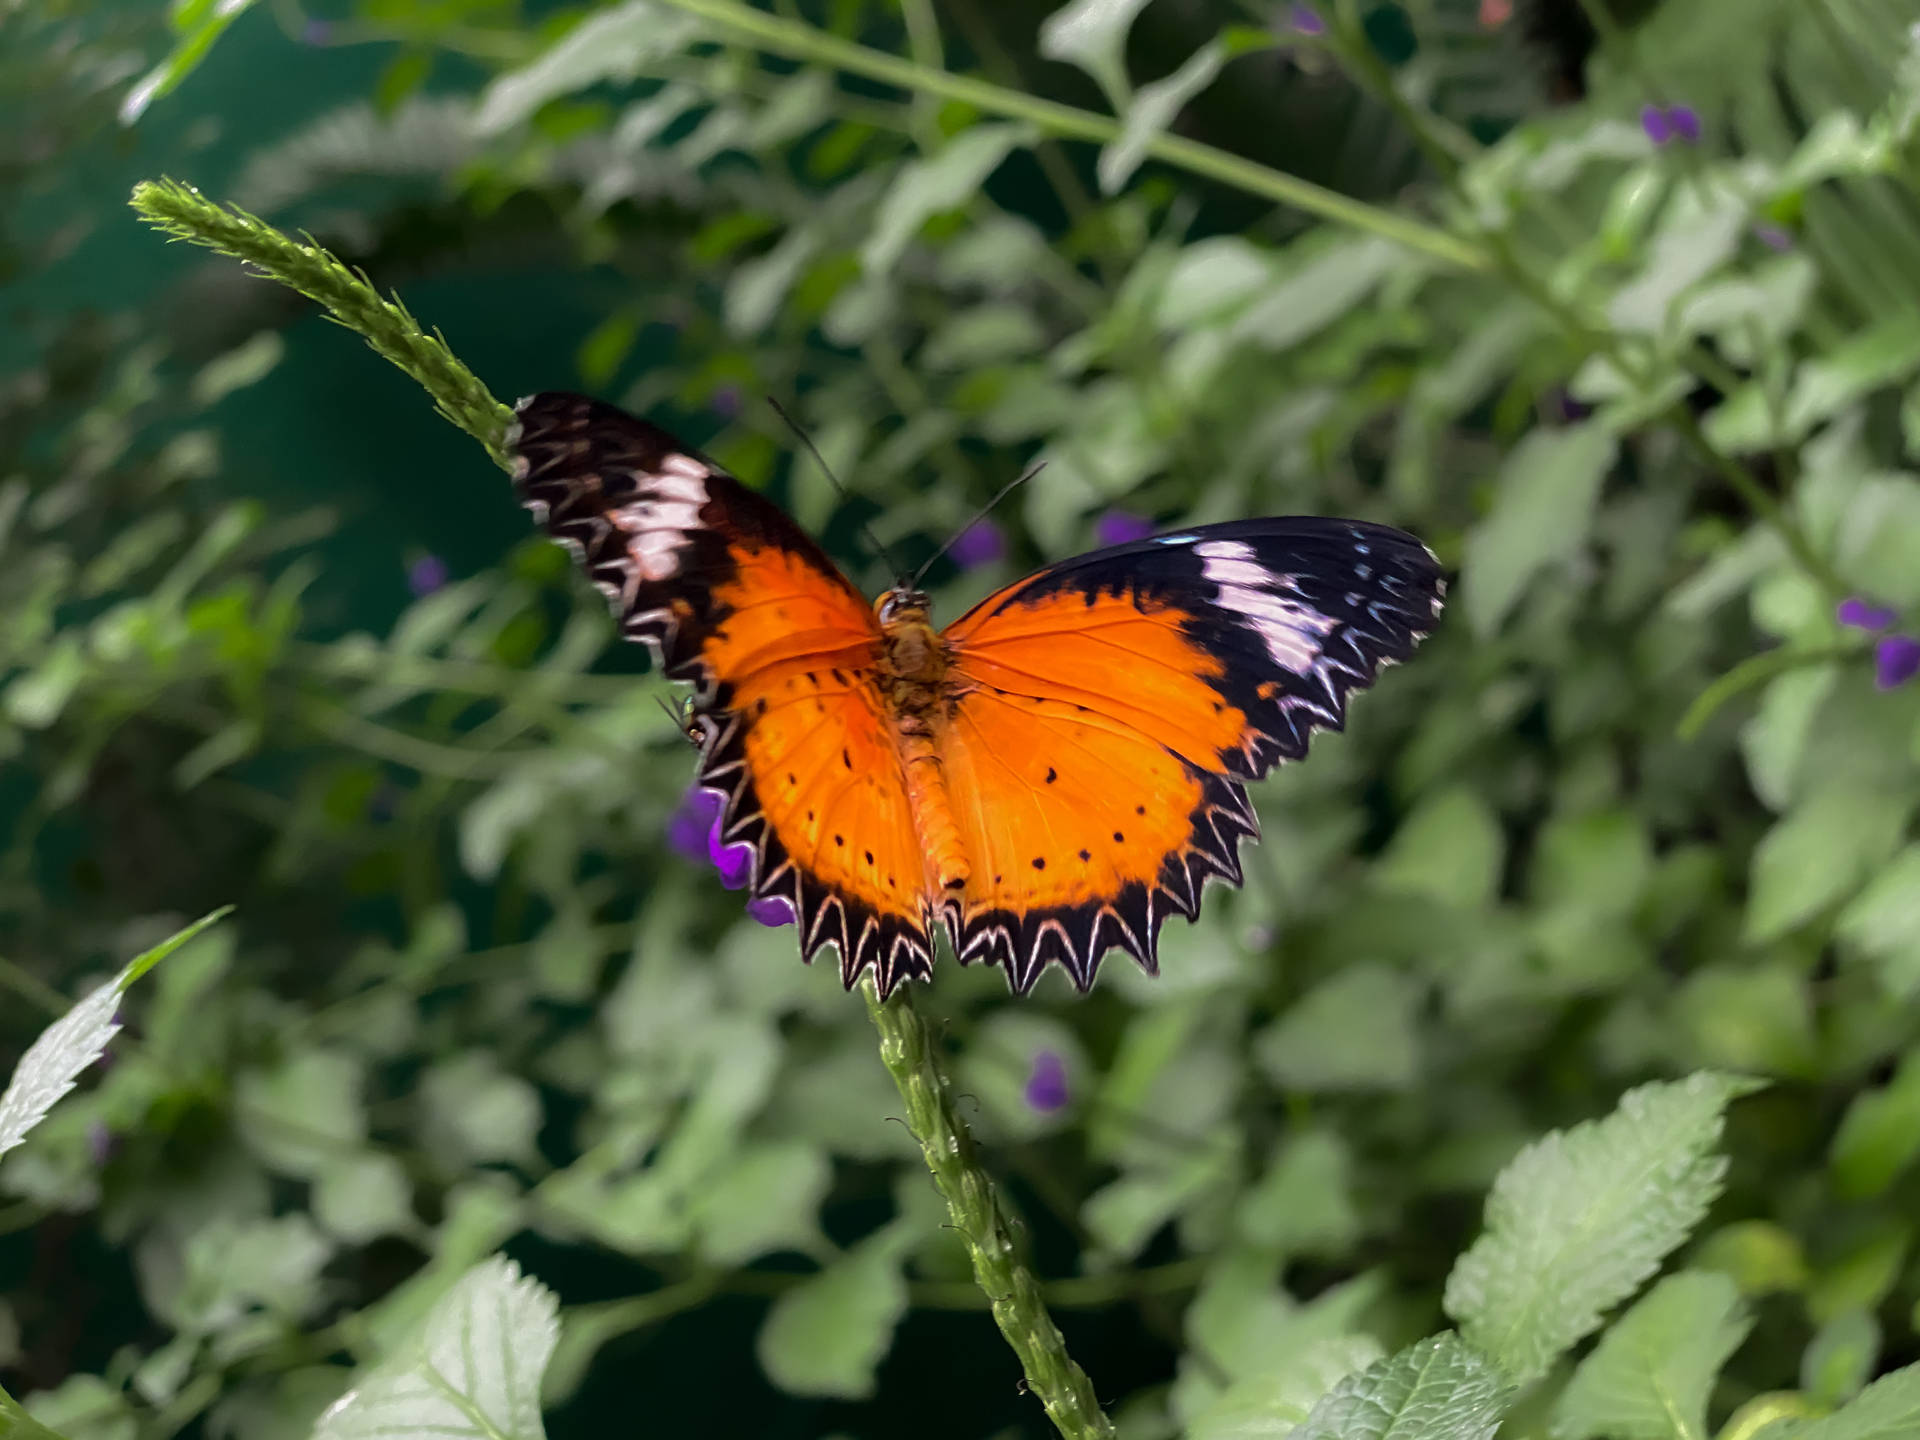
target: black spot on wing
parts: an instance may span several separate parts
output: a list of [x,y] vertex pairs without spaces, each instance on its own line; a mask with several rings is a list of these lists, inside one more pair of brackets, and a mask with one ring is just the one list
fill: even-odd
[[1186,845],[1163,859],[1154,883],[1130,882],[1116,894],[1076,904],[1018,912],[1008,909],[982,910],[966,916],[951,904],[942,916],[956,955],[963,964],[984,963],[1004,969],[1015,993],[1026,994],[1049,964],[1059,962],[1079,991],[1090,989],[1104,954],[1116,947],[1133,956],[1148,974],[1158,973],[1157,945],[1161,926],[1170,913],[1196,919],[1205,883],[1214,878],[1237,887],[1244,880],[1237,849],[1244,838],[1258,838],[1258,824],[1241,785],[1228,777],[1195,771],[1202,782],[1202,800],[1190,817],[1191,831]]

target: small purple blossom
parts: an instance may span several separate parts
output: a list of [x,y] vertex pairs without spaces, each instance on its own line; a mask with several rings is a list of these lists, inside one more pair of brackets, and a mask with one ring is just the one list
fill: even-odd
[[1117,546],[1145,539],[1152,535],[1156,527],[1151,520],[1126,511],[1108,510],[1100,516],[1095,527],[1096,542],[1102,547]]
[[950,548],[949,554],[954,563],[964,570],[971,570],[995,563],[1004,558],[1007,551],[1005,536],[998,524],[988,517],[984,517],[971,525],[958,536]]
[[743,888],[750,878],[753,855],[752,846],[741,841],[724,846],[717,843],[718,828],[716,824],[710,851],[710,857],[725,888],[735,890]]
[[302,27],[300,37],[302,43],[311,46],[323,46],[330,43],[332,36],[332,26],[328,21],[316,18],[309,18]]
[[1325,22],[1315,9],[1305,3],[1295,3],[1290,7],[1289,20],[1291,27],[1298,33],[1316,36],[1323,34],[1325,29]]
[[1642,107],[1640,116],[1642,127],[1651,142],[1657,146],[1664,146],[1676,140],[1689,144],[1696,144],[1701,139],[1702,127],[1697,111],[1688,105],[1659,106],[1648,104]]
[[1041,1114],[1052,1114],[1064,1109],[1070,1098],[1066,1069],[1063,1058],[1053,1050],[1043,1049],[1035,1053],[1024,1093],[1027,1104]]
[[437,591],[447,585],[450,575],[449,569],[445,561],[436,555],[428,554],[415,561],[409,566],[407,580],[410,591],[417,597],[424,597]]
[[1584,420],[1593,414],[1593,407],[1579,400],[1564,388],[1556,388],[1549,395],[1547,407],[1551,416],[1561,424],[1573,424]]
[[686,860],[695,863],[710,859],[712,846],[717,837],[723,806],[722,797],[715,791],[697,787],[689,790],[667,823],[666,834],[669,845]]
[[1889,628],[1897,618],[1895,612],[1888,608],[1876,605],[1861,597],[1855,596],[1843,600],[1836,609],[1836,617],[1840,625],[1870,632],[1877,632]]
[[1877,687],[1883,691],[1891,690],[1905,683],[1920,672],[1920,639],[1904,634],[1893,634],[1878,641],[1875,652]]
[[739,387],[730,383],[720,385],[713,393],[711,404],[714,411],[723,417],[730,420],[736,418],[742,411],[742,396]]
[[776,928],[794,923],[794,913],[790,902],[782,896],[770,896],[749,901],[746,907],[748,915],[763,926]]
[[107,1125],[101,1121],[95,1120],[89,1124],[86,1134],[86,1145],[90,1161],[96,1168],[103,1167],[111,1157],[115,1148],[115,1137]]
[[1785,227],[1771,222],[1762,221],[1754,224],[1752,228],[1752,235],[1763,244],[1778,252],[1787,252],[1793,248],[1793,236]]

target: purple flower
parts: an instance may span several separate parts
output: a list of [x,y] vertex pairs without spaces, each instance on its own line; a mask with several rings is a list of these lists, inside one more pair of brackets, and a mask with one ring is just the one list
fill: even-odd
[[1116,546],[1145,539],[1152,535],[1156,527],[1151,520],[1125,511],[1109,510],[1100,516],[1095,527],[1096,542],[1102,547]]
[[409,566],[407,578],[409,588],[416,597],[424,597],[444,587],[449,581],[449,570],[445,561],[437,556],[429,554],[418,559]]
[[1894,634],[1880,640],[1875,651],[1877,687],[1884,691],[1893,689],[1905,683],[1920,671],[1920,640],[1904,634]]
[[962,570],[971,570],[992,564],[1004,558],[1007,550],[1005,536],[998,524],[990,518],[984,517],[971,525],[958,536],[950,548],[949,555]]
[[1784,252],[1791,250],[1793,246],[1793,236],[1785,227],[1769,222],[1762,221],[1754,224],[1751,231],[1755,238],[1775,251]]
[[1591,406],[1577,399],[1564,388],[1556,388],[1550,394],[1548,404],[1549,413],[1562,424],[1577,423],[1589,417],[1593,412]]
[[312,18],[307,20],[303,25],[300,36],[302,43],[312,46],[322,46],[331,42],[331,24],[323,19]]
[[711,404],[714,411],[729,420],[736,418],[742,411],[742,398],[740,390],[737,386],[729,383],[720,385],[713,393]]
[[721,837],[724,808],[723,798],[718,792],[701,787],[691,788],[667,823],[666,833],[669,846],[688,861],[696,864],[704,860],[713,865],[726,889],[741,889],[747,882],[751,873],[753,850],[746,842],[723,843]]
[[790,902],[782,896],[770,896],[749,901],[746,908],[749,916],[760,924],[772,928],[776,928],[794,923],[794,913]]
[[1688,105],[1677,105],[1664,107],[1648,104],[1641,109],[1641,124],[1650,141],[1657,146],[1664,146],[1676,140],[1691,144],[1697,143],[1701,137],[1702,129],[1698,113]]
[[1035,1054],[1024,1092],[1027,1104],[1036,1111],[1046,1115],[1056,1113],[1068,1104],[1070,1098],[1065,1064],[1061,1056],[1052,1050],[1042,1049]]
[[1892,625],[1897,617],[1893,610],[1876,605],[1861,597],[1855,596],[1842,601],[1837,608],[1836,617],[1841,625],[1870,632],[1885,630]]
[[687,792],[680,805],[667,822],[666,833],[669,845],[686,860],[695,863],[710,859],[713,845],[717,838],[723,806],[723,799],[717,792],[696,786]]
[[730,890],[738,890],[746,885],[751,873],[753,848],[744,841],[722,846],[718,841],[718,827],[717,822],[710,838],[709,854],[724,887]]
[[89,1158],[96,1168],[103,1167],[111,1157],[116,1146],[114,1134],[102,1121],[94,1120],[89,1125],[86,1135],[86,1142]]
[[1293,29],[1302,34],[1318,36],[1324,33],[1325,27],[1324,21],[1314,8],[1304,3],[1295,3],[1290,7],[1289,20]]

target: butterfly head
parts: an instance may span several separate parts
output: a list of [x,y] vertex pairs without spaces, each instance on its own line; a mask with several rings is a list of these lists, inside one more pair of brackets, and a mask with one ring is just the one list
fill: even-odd
[[930,599],[927,594],[904,584],[896,584],[881,595],[874,606],[876,620],[883,629],[928,624],[930,620]]

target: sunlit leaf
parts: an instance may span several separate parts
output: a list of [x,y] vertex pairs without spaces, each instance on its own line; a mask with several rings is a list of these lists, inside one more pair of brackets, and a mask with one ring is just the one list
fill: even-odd
[[1705,1435],[1708,1397],[1720,1369],[1741,1343],[1752,1324],[1732,1279],[1720,1274],[1688,1271],[1665,1278],[1606,1330],[1596,1348],[1582,1362],[1555,1405],[1555,1434],[1569,1440],[1684,1440]]
[[397,1434],[433,1434],[451,1440],[543,1440],[539,1395],[541,1377],[558,1339],[557,1305],[552,1294],[511,1261],[495,1256],[472,1269],[431,1309],[421,1330],[401,1353],[373,1371],[328,1410],[314,1431],[314,1440],[379,1440]]
[[1560,1354],[1598,1327],[1604,1313],[1639,1287],[1699,1223],[1721,1186],[1726,1160],[1715,1151],[1728,1102],[1754,1088],[1750,1081],[1702,1072],[1680,1082],[1648,1084],[1626,1093],[1613,1115],[1549,1135],[1529,1146],[1500,1174],[1487,1201],[1484,1232],[1455,1264],[1446,1284],[1445,1306],[1468,1340],[1522,1382],[1533,1380]]
[[1289,1434],[1289,1440],[1491,1440],[1509,1401],[1512,1385],[1497,1367],[1449,1332],[1419,1342],[1344,1379],[1316,1404],[1306,1420]]

